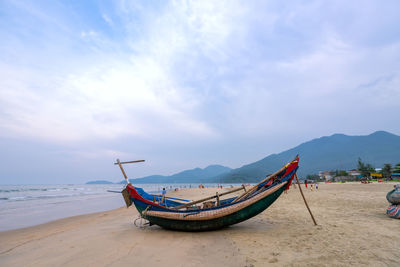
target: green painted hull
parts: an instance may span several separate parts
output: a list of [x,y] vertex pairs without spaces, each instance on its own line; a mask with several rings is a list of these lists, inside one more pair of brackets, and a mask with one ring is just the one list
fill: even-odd
[[144,218],[148,220],[152,224],[158,225],[164,228],[168,229],[184,231],[202,231],[215,230],[244,221],[260,213],[266,209],[281,195],[285,188],[286,187],[282,187],[275,192],[258,201],[243,209],[228,215],[219,218],[208,220],[177,220],[158,217],[150,216],[142,214],[143,210],[140,206],[136,205],[137,208]]

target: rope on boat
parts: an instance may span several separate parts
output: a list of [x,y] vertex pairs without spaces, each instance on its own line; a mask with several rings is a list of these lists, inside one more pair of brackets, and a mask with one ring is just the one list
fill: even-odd
[[145,229],[146,225],[147,226],[151,224],[145,219],[141,216],[139,215],[134,221],[134,225],[139,228],[141,229]]
[[138,218],[137,217],[134,221],[134,225],[139,228],[141,229],[145,229],[147,227],[145,226],[150,226],[151,224],[142,214],[148,211],[151,207],[151,205],[148,205],[145,210],[141,213],[139,213]]

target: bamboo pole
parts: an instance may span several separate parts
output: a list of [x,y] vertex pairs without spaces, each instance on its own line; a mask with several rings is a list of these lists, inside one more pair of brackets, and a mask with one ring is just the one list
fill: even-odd
[[297,183],[299,187],[300,191],[301,194],[305,204],[311,216],[315,226],[316,225],[317,225],[316,221],[311,211],[305,198],[302,190],[300,184],[299,180],[297,176],[297,172],[295,175]]
[[182,208],[183,208],[199,203],[215,198],[218,196],[219,197],[242,190],[243,190],[243,187],[239,187],[241,188],[232,189],[234,190],[228,191],[217,195],[212,196],[202,199],[195,201],[193,201],[189,203],[182,205],[174,207],[171,207],[171,209],[178,210]]
[[121,172],[122,172],[125,179],[127,183],[127,184],[131,184],[130,183],[124,170],[119,159],[117,159],[117,163],[114,164],[118,164],[121,170]]
[[131,184],[130,183],[126,174],[122,166],[122,164],[133,163],[137,163],[146,161],[144,160],[129,161],[127,162],[120,162],[120,160],[119,159],[115,160],[118,162],[114,163],[115,165],[119,165],[120,168],[127,183],[127,184]]
[[121,164],[136,163],[143,162],[146,160],[140,160],[132,161],[122,162],[118,162],[119,160],[118,158],[116,163],[113,164],[117,165]]
[[239,200],[243,200],[242,199],[256,191],[259,185],[265,182],[274,177],[281,172],[287,167],[285,166],[284,165],[281,169],[270,175],[266,178],[260,182],[256,185],[254,186],[246,192],[246,191],[241,195],[236,198],[232,203],[238,202]]

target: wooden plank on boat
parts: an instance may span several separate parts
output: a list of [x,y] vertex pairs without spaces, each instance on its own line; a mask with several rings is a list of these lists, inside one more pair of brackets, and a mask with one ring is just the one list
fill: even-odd
[[[192,205],[206,201],[217,197],[217,195],[216,195],[205,198],[182,205],[174,207],[171,207],[171,209],[177,210],[183,208],[188,207]],[[219,197],[242,190],[244,189],[241,187],[239,188],[233,189],[233,190],[222,193],[218,195]]]
[[284,170],[287,166],[284,166],[279,170],[274,173],[263,180],[246,192],[246,191],[241,195],[236,198],[232,203],[234,203],[238,201],[243,199],[257,190],[258,186],[263,183],[274,177]]
[[128,190],[125,188],[124,188],[121,193],[122,193],[124,200],[126,204],[127,208],[132,205],[132,199],[131,201],[130,196]]

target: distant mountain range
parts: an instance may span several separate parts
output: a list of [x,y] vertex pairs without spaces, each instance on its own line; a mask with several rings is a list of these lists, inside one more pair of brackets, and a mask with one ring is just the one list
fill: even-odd
[[85,184],[114,184],[114,183],[109,181],[103,180],[97,180],[93,181],[90,181]]
[[216,177],[216,179],[222,182],[254,182],[259,180],[267,174],[272,173],[294,158],[298,153],[300,156],[298,175],[303,177],[309,174],[318,174],[319,171],[330,170],[349,170],[357,167],[357,161],[359,157],[365,162],[371,164],[375,167],[381,167],[386,163],[396,164],[400,162],[400,136],[395,135],[384,131],[379,131],[366,136],[349,136],[342,134],[335,134],[331,136],[314,139],[298,146],[278,154],[273,154],[259,161],[247,165]]
[[[183,171],[173,175],[168,176],[158,175],[153,175],[135,179],[129,179],[133,184],[156,183],[162,184],[165,183],[201,183],[214,182],[214,177],[228,172],[233,169],[220,165],[211,165],[203,169],[197,168]],[[97,181],[92,181],[86,183],[88,184],[101,184],[112,183],[112,182],[101,180]],[[118,183],[123,184],[127,182],[124,180]]]
[[[211,165],[203,169],[197,168],[183,171],[176,174],[170,176],[154,175],[141,178],[133,179],[129,179],[133,183],[189,183],[191,182],[196,183],[213,182],[214,180],[213,178],[224,173],[228,173],[231,169],[231,168],[219,165]],[[120,182],[125,184],[125,181]]]
[[133,183],[205,183],[209,182],[230,183],[256,182],[267,175],[274,172],[293,159],[298,153],[300,156],[300,160],[298,173],[301,178],[309,174],[318,174],[319,171],[330,170],[349,170],[357,167],[357,161],[359,157],[366,163],[370,163],[375,167],[381,167],[386,163],[396,164],[400,162],[400,136],[395,135],[384,131],[379,131],[366,136],[349,136],[342,134],[336,134],[326,137],[317,138],[290,149],[277,154],[272,154],[256,162],[240,167],[242,168],[233,169],[219,165],[211,165],[203,169],[198,168],[184,171],[170,176],[155,175],[129,180]]

